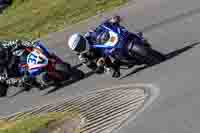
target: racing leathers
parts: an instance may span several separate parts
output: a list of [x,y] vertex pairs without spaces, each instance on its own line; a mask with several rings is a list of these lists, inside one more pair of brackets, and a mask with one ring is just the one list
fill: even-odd
[[[25,50],[23,49],[33,47],[33,43],[31,41],[21,40],[14,40],[10,41],[0,41],[0,47],[1,51],[4,55],[5,56],[0,56],[1,59],[0,64],[0,82],[6,83],[10,85],[17,84],[19,84],[23,82],[28,79],[29,76],[28,75],[26,72],[22,75],[19,74],[17,67],[18,63],[15,62],[18,57],[15,56],[17,51],[20,52],[17,50]],[[17,77],[19,79],[16,79],[16,75]]]

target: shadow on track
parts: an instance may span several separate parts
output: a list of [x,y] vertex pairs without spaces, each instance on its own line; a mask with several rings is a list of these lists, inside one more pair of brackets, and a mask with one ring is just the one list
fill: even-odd
[[73,81],[65,81],[67,82],[62,84],[58,86],[57,86],[50,90],[46,93],[43,95],[47,95],[59,90],[65,87],[80,81],[89,77],[93,75],[94,74],[96,73],[92,71],[91,71],[87,73],[86,72],[84,78],[79,80]]
[[[61,85],[57,86],[56,85],[53,89],[49,90],[46,94],[43,95],[47,95],[56,91],[64,87],[80,81],[81,80],[82,80],[89,77],[93,75],[95,73],[92,71],[84,74],[86,75],[81,79],[70,81],[63,81]],[[10,97],[9,95],[8,98],[11,98],[16,96],[20,94],[21,93],[28,91],[29,91],[33,88],[36,88],[34,86],[32,87],[28,90],[27,90],[23,88],[22,88],[14,94],[13,93]],[[72,69],[77,69],[82,66],[82,64],[78,64],[74,66],[73,65]],[[41,91],[50,88],[49,87],[41,89]]]
[[21,93],[25,92],[25,90],[24,89],[20,89],[19,91],[14,94],[10,96],[6,96],[9,98],[15,97],[16,96],[20,94]]
[[[187,51],[200,44],[200,42],[196,42],[191,44],[190,45],[174,51],[169,53],[164,56],[166,56],[166,60],[164,61],[162,62],[164,62],[173,58],[180,55],[181,54]],[[47,95],[50,94],[67,86],[78,82],[81,80],[85,79],[93,75],[94,74],[96,73],[92,71],[91,71],[87,73],[85,73],[85,77],[82,79],[74,81],[66,81],[66,83],[64,83],[61,85],[57,86],[50,90],[46,93],[43,95]],[[156,63],[155,65],[149,66],[143,66],[135,69],[131,72],[124,76],[118,79],[120,80],[128,77],[134,74],[150,67],[157,65]],[[9,98],[14,97],[19,94],[24,92],[25,91],[27,90],[21,89],[21,90],[11,96],[9,96]],[[75,66],[72,68],[76,68],[74,69],[81,67],[82,65],[83,64],[79,64]],[[157,64],[163,63],[161,62]]]
[[183,53],[187,51],[200,44],[200,42],[196,42],[194,43],[193,43],[187,46],[182,48],[169,53],[164,56],[166,56],[166,60],[154,65],[150,66],[143,66],[135,69],[131,72],[124,76],[118,79],[120,80],[128,77],[138,72],[148,68],[159,64],[166,61],[171,59],[177,56],[178,56]]

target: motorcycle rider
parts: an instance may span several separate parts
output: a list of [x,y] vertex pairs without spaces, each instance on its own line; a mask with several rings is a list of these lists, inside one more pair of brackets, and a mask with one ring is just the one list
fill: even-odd
[[[24,52],[26,48],[32,48],[36,47],[35,41],[21,40],[13,40],[11,41],[0,41],[0,83],[5,83],[9,85],[19,85],[30,79],[30,76],[28,75],[28,71],[24,70],[26,71],[24,73],[20,73],[18,69],[19,65],[23,65],[24,64],[19,64],[18,61],[19,59],[25,62],[23,63],[26,64],[26,57],[22,56],[21,56]],[[52,53],[52,54],[48,56],[54,56],[54,53]],[[43,72],[41,75],[43,75],[45,76]],[[16,78],[17,76],[17,80]]]
[[16,49],[23,49],[27,48],[34,47],[33,43],[31,41],[23,40],[13,40],[9,41],[3,40],[5,41],[0,41],[0,83],[5,82],[10,85],[17,84],[19,84],[25,81],[26,80],[28,80],[28,76],[27,73],[24,73],[24,75],[20,75],[16,81],[16,78],[12,76],[14,75],[18,75],[18,71],[17,71],[15,66],[19,64],[15,64],[15,59],[14,53]]
[[[91,64],[92,62],[89,61],[92,59],[96,59],[96,66],[97,64],[96,72],[102,72],[104,67],[108,68],[112,68],[113,72],[112,77],[116,78],[120,77],[120,61],[117,59],[111,57],[101,53],[107,52],[105,50],[104,52],[100,49],[91,48],[90,46],[95,44],[101,42],[101,44],[106,42],[109,38],[109,37],[108,33],[103,31],[101,27],[100,26],[95,29],[96,30],[91,30],[88,32],[83,36],[81,34],[77,33],[74,34],[69,38],[68,43],[69,48],[79,53],[79,59],[83,62],[87,62],[87,64]],[[105,25],[108,25],[120,27],[121,29],[126,31],[126,29],[120,25],[121,17],[117,15],[115,16],[114,16],[102,23]]]

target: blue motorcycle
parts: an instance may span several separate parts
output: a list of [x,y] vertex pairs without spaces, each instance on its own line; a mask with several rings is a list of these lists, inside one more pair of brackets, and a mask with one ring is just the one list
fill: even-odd
[[99,44],[92,45],[93,48],[98,49],[102,51],[102,55],[107,56],[111,56],[116,59],[120,60],[121,65],[125,65],[129,67],[136,65],[146,64],[147,65],[153,65],[165,60],[165,56],[161,53],[153,49],[152,48],[150,44],[144,38],[142,33],[134,33],[128,32],[125,28],[111,25],[101,24],[103,25],[100,25],[101,30],[103,30],[108,33],[109,33],[109,40],[105,42],[99,42]]

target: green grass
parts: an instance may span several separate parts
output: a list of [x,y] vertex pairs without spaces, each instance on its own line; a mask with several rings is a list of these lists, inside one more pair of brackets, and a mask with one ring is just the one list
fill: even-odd
[[65,26],[76,23],[91,16],[96,15],[99,10],[104,11],[123,4],[129,0],[13,0],[13,5],[6,10],[0,17],[0,39],[16,39],[14,38],[34,39],[40,36],[43,36],[50,32],[54,32],[63,29]]
[[[36,133],[42,128],[47,128],[50,123],[50,122],[55,121],[53,122],[59,121],[65,119],[72,119],[70,120],[76,119],[80,119],[79,113],[77,112],[64,112],[60,113],[56,112],[58,113],[49,113],[45,115],[35,116],[30,117],[22,119],[15,121],[8,122],[6,121],[0,121],[0,133]],[[77,128],[75,132],[80,131]]]

